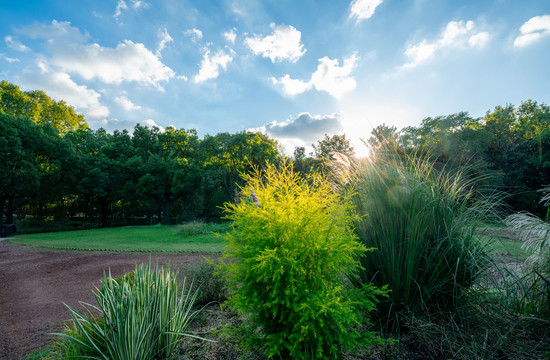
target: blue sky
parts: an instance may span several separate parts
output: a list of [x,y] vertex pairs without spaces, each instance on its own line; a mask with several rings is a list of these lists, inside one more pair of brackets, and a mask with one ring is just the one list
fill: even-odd
[[550,97],[550,1],[485,0],[471,1],[439,0],[340,0],[336,1],[176,0],[51,0],[47,1],[1,1],[0,6],[0,78],[19,85],[23,90],[40,89],[57,99],[65,100],[83,114],[92,128],[131,129],[136,123],[198,130],[200,135],[256,129],[278,139],[290,154],[295,146],[312,145],[325,134],[346,133],[359,150],[360,138],[367,139],[372,128],[382,123],[400,128],[419,124],[422,118],[466,111],[477,118],[497,105],[515,104],[528,99],[546,103]]

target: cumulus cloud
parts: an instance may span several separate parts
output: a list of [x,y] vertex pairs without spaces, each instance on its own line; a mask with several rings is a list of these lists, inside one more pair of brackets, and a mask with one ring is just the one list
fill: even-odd
[[229,42],[232,44],[234,44],[236,39],[236,28],[234,28],[228,31],[223,33],[224,38]]
[[83,85],[79,85],[73,81],[67,73],[61,72],[43,72],[39,74],[33,73],[23,73],[21,80],[21,85],[27,88],[44,90],[50,96],[58,100],[63,100],[75,107],[77,111],[82,113],[88,118],[95,120],[104,118],[108,116],[109,112],[108,108],[100,103],[101,96],[98,92]]
[[490,38],[489,32],[479,32],[475,30],[475,23],[471,20],[466,22],[462,21],[450,21],[441,32],[438,38],[433,41],[423,40],[417,44],[410,44],[405,51],[405,54],[410,61],[400,68],[412,68],[417,66],[431,58],[440,50],[455,47],[482,47],[486,45]]
[[161,57],[161,53],[164,49],[168,43],[173,42],[173,39],[168,32],[166,28],[164,28],[164,30],[160,32],[159,38],[161,39],[159,45],[156,52],[156,56],[160,58]]
[[232,60],[233,58],[231,54],[228,54],[221,50],[211,55],[210,51],[207,49],[203,56],[201,63],[199,72],[194,76],[194,82],[199,83],[203,82],[207,80],[217,78],[219,75],[220,68],[226,71],[227,66]]
[[514,47],[524,47],[532,44],[536,42],[542,38],[550,35],[550,15],[542,15],[533,17],[524,23],[520,28],[520,34],[514,41]]
[[375,10],[384,0],[353,0],[350,6],[350,13],[349,18],[355,18],[357,23],[365,19],[371,18],[374,14]]
[[287,60],[295,62],[304,55],[306,51],[301,43],[301,32],[292,26],[280,25],[276,25],[273,23],[270,25],[273,30],[272,34],[265,37],[258,36],[252,37],[247,37],[245,40],[245,44],[252,50],[255,55],[260,55],[263,57],[270,58],[274,64],[276,61]]
[[165,132],[165,128],[159,125],[152,119],[147,119],[143,121],[142,120],[141,125],[144,126],[151,128],[156,127],[162,132]]
[[29,52],[30,48],[16,40],[11,36],[5,36],[5,39],[4,37],[5,42],[8,47],[17,51],[24,52]]
[[326,115],[311,115],[309,112],[299,113],[298,117],[279,122],[274,121],[257,129],[251,129],[255,131],[261,131],[275,138],[284,139],[299,139],[305,142],[315,141],[321,138],[326,134],[334,134],[342,130],[342,123],[338,114]]
[[127,111],[131,111],[140,110],[141,106],[135,104],[125,96],[114,97],[114,102],[120,106],[125,110]]
[[325,57],[319,59],[319,64],[317,69],[312,75],[311,79],[307,82],[299,79],[292,79],[288,74],[278,79],[272,78],[273,83],[282,85],[285,93],[289,95],[297,95],[313,88],[319,91],[324,91],[338,99],[342,98],[345,94],[354,90],[356,86],[356,80],[350,75],[356,66],[358,59],[355,53],[352,56],[344,60],[341,67],[338,60]]
[[305,82],[301,80],[297,79],[293,79],[287,74],[280,79],[272,78],[272,82],[275,84],[279,84],[283,86],[283,89],[286,94],[293,96],[304,92],[310,89],[312,86],[311,80],[310,82]]
[[203,38],[203,34],[201,30],[194,28],[193,29],[189,29],[184,32],[184,35],[191,36],[193,42],[197,42],[199,40]]
[[490,36],[488,32],[480,32],[476,34],[471,36],[468,40],[469,45],[473,47],[484,47],[488,42],[490,38]]
[[125,40],[114,48],[105,47],[95,44],[81,46],[59,45],[54,47],[52,63],[67,72],[77,74],[87,80],[97,79],[108,84],[118,84],[133,81],[154,86],[161,90],[160,82],[166,81],[175,76],[174,71],[165,65],[149,50],[142,44],[133,42],[129,40]]

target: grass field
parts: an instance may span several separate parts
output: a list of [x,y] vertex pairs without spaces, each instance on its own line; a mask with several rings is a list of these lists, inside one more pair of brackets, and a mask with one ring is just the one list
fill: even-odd
[[[184,225],[174,226],[140,226],[46,233],[36,234],[18,235],[12,242],[14,243],[45,247],[68,248],[78,248],[94,250],[143,251],[186,251],[219,252],[223,251],[223,242],[220,236],[230,229],[227,224],[213,224],[189,223]],[[489,251],[494,254],[516,257],[521,261],[529,255],[521,248],[522,242],[495,236],[482,236],[482,241],[487,244]]]
[[223,251],[223,240],[218,234],[222,234],[229,230],[229,225],[191,223],[186,225],[174,226],[142,226],[98,229],[75,231],[20,235],[10,241],[14,243],[43,247],[66,248],[73,248],[94,250],[143,251],[185,251],[218,252]]

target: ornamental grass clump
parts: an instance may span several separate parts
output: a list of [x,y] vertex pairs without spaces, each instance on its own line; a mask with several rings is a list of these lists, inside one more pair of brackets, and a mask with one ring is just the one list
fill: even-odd
[[113,279],[110,274],[104,276],[101,287],[94,295],[98,306],[87,305],[86,313],[80,313],[68,306],[73,321],[67,327],[66,331],[60,334],[56,348],[61,358],[85,358],[118,360],[143,359],[167,359],[184,336],[194,336],[186,332],[188,326],[198,312],[191,310],[198,293],[191,291],[191,287],[187,288],[184,280],[180,291],[178,285],[177,274],[168,269],[142,265],[137,266],[133,276],[123,276],[119,279]]
[[247,347],[263,351],[266,357],[290,359],[314,358],[319,359],[338,358],[341,351],[356,345],[366,346],[379,340],[372,333],[365,330],[364,315],[375,308],[375,298],[385,292],[368,285],[357,291],[347,290],[344,280],[359,269],[358,260],[368,249],[358,242],[352,226],[355,218],[348,197],[339,195],[332,191],[325,177],[316,173],[304,179],[292,171],[292,163],[284,162],[278,167],[270,165],[245,177],[247,185],[241,188],[241,196],[238,204],[224,204],[227,217],[233,221],[232,230],[226,236],[226,253],[219,266],[219,272],[226,280],[229,293],[228,305],[244,317],[242,326],[231,330]]
[[359,215],[355,220],[356,230],[362,244],[377,250],[366,253],[361,259],[362,268],[357,278],[353,279],[357,284],[372,283],[379,286],[387,284],[391,290],[389,299],[378,308],[382,326],[389,330],[402,324],[401,315],[425,315],[454,311],[463,292],[467,290],[490,264],[490,259],[476,235],[475,229],[480,220],[488,220],[494,211],[495,202],[488,201],[475,191],[474,182],[467,175],[467,169],[449,171],[445,168],[437,170],[433,161],[423,157],[407,156],[388,149],[385,151],[340,169],[343,188],[354,188],[353,202]]

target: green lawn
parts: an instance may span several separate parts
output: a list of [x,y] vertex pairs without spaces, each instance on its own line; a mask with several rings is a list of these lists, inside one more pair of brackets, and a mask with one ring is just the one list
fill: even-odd
[[228,230],[228,226],[196,224],[189,226],[144,226],[113,228],[34,234],[16,236],[12,243],[46,247],[65,248],[74,248],[96,250],[150,251],[156,250],[161,251],[185,251],[218,252],[224,251],[222,238],[214,233],[223,233]]
[[523,260],[530,255],[524,250],[521,247],[523,243],[522,241],[513,240],[505,238],[499,237],[480,236],[481,241],[487,243],[487,249],[493,254],[503,255],[515,257],[519,260]]

